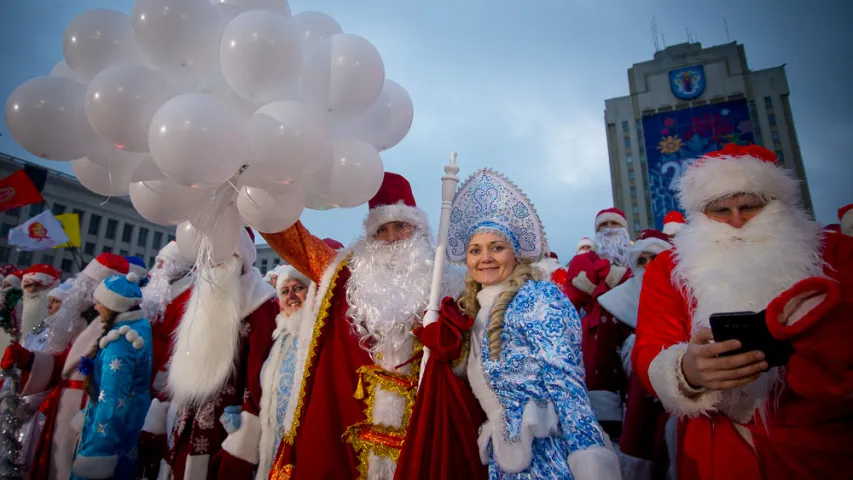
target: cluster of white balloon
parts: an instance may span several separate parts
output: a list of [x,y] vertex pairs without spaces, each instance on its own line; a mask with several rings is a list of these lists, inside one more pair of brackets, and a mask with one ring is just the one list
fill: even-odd
[[48,76],[31,79],[18,87],[6,102],[6,121],[15,140],[31,153],[50,160],[71,160],[73,171],[84,186],[101,195],[129,195],[134,206],[147,220],[166,225],[177,225],[178,244],[187,256],[198,255],[201,242],[217,262],[235,250],[242,220],[261,232],[276,232],[294,224],[305,208],[355,207],[368,201],[380,187],[384,171],[379,152],[398,144],[408,132],[414,115],[410,96],[399,84],[386,78],[382,56],[366,38],[344,32],[332,17],[312,10],[292,15],[287,0],[174,0],[137,0],[130,16],[114,10],[88,10],[70,21],[62,41],[65,59]]

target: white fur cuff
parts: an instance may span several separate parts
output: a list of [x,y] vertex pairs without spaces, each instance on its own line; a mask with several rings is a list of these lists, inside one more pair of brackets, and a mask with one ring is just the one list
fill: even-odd
[[618,457],[612,449],[606,446],[593,446],[582,450],[575,451],[568,456],[568,461],[572,476],[576,480],[619,480],[622,478],[620,470],[619,461]]
[[160,402],[157,398],[153,398],[143,424],[142,430],[157,435],[166,435],[166,424],[168,411],[170,406],[170,402]]
[[77,456],[74,461],[72,468],[72,474],[76,477],[95,479],[104,479],[111,478],[115,472],[116,467],[118,463],[118,455],[112,455],[110,456],[89,457],[81,456]]
[[596,286],[590,281],[585,272],[580,272],[577,276],[572,279],[572,285],[582,291],[590,295],[595,291]]
[[85,410],[79,410],[74,416],[71,420],[70,425],[71,429],[77,434],[81,433],[84,425],[85,419],[85,413],[84,415]]
[[54,357],[49,354],[37,351],[33,351],[34,357],[30,372],[30,375],[26,383],[22,388],[21,395],[26,396],[42,392],[46,390],[52,376],[54,367]]
[[[689,386],[683,374],[681,366],[682,359],[687,349],[688,344],[680,343],[671,346],[661,351],[650,364],[648,372],[650,382],[665,409],[678,417],[695,417],[701,415],[707,415],[716,411],[716,406],[721,399],[721,392],[716,390],[705,390],[697,391]],[[696,392],[689,396],[684,392]]]
[[253,464],[258,464],[259,460],[259,446],[261,434],[261,425],[258,416],[244,411],[240,413],[241,421],[240,428],[235,432],[227,437],[222,444],[222,448],[232,455],[243,460]]
[[620,281],[624,276],[627,271],[627,267],[612,265],[608,274],[605,280],[606,284],[612,289],[619,285]]

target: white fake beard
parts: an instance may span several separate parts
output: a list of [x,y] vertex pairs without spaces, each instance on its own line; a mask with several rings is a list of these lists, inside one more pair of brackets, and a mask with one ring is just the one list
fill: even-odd
[[61,306],[57,313],[51,317],[49,324],[50,330],[48,349],[49,353],[54,354],[62,352],[67,349],[73,340],[86,328],[87,323],[80,315],[94,305],[94,292],[98,284],[95,280],[80,272],[71,282]]
[[239,346],[242,319],[240,315],[240,288],[239,280],[243,261],[234,257],[218,267],[208,269],[195,277],[193,290],[185,312],[174,334],[175,344],[168,377],[168,386],[174,400],[179,404],[199,405],[217,393],[233,372]]
[[[821,253],[822,229],[801,210],[787,206],[778,201],[771,201],[763,210],[740,229],[710,219],[703,214],[692,214],[674,241],[675,267],[673,271],[673,283],[682,288],[689,301],[696,303],[691,318],[691,332],[710,327],[709,318],[712,313],[743,311],[763,311],[774,298],[801,280],[812,277],[823,277],[824,264]],[[762,407],[779,380],[778,369],[774,368],[762,374],[758,380],[742,388],[727,391],[727,403],[736,409],[738,404],[743,405],[744,395],[756,400]],[[740,417],[753,411],[748,407],[731,417]]]
[[369,352],[373,360],[378,363],[381,355],[383,367],[392,368],[408,359],[411,351],[402,352],[403,347],[411,344],[413,325],[421,320],[428,302],[434,263],[435,249],[426,233],[417,230],[410,239],[389,244],[369,238],[362,238],[352,247],[353,255],[348,264],[351,274],[347,286],[348,316],[362,348]]
[[47,318],[48,314],[48,305],[50,300],[48,296],[49,289],[44,289],[34,293],[24,293],[22,299],[23,304],[22,315],[20,325],[20,330],[22,335],[26,335],[34,327]]
[[601,257],[608,260],[613,264],[619,266],[628,266],[628,250],[630,247],[630,237],[626,229],[621,227],[617,228],[605,228],[596,233],[595,241],[597,254]]
[[185,276],[189,273],[189,267],[173,260],[164,260],[162,266],[153,270],[150,274],[148,284],[142,290],[143,300],[141,304],[141,308],[149,322],[154,323],[159,322],[164,314],[167,307],[172,300],[171,293],[171,284]]

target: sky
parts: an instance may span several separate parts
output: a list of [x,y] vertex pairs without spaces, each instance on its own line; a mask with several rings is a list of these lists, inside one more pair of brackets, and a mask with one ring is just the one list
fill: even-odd
[[[461,180],[480,167],[491,167],[507,175],[529,196],[539,212],[552,249],[567,260],[580,237],[592,234],[594,215],[612,204],[604,119],[604,99],[628,95],[627,70],[632,64],[652,59],[655,50],[650,26],[653,17],[668,46],[687,41],[687,31],[705,47],[735,41],[745,45],[749,67],[754,70],[785,64],[791,93],[790,100],[818,221],[834,224],[838,207],[853,202],[853,161],[848,150],[853,132],[853,97],[848,86],[853,75],[853,38],[848,34],[853,15],[853,2],[777,0],[725,1],[529,0],[525,2],[502,0],[291,0],[292,11],[318,10],[331,15],[348,31],[371,40],[383,57],[387,77],[398,81],[412,95],[415,113],[412,129],[401,144],[382,154],[386,170],[403,174],[411,181],[418,205],[426,210],[435,229],[440,215],[440,179],[452,149],[457,151]],[[130,13],[132,0],[8,0],[0,2],[0,97],[6,99],[16,86],[32,77],[46,75],[62,58],[61,39],[66,24],[79,13],[92,8],[110,8]],[[301,219],[314,234],[348,243],[359,234],[367,206],[320,212],[307,210]],[[14,142],[4,122],[0,126],[0,151],[70,173],[69,163],[37,160]]]

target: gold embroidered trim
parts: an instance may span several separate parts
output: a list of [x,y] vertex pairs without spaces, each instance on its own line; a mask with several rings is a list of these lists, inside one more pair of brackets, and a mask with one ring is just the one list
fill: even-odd
[[273,469],[273,470],[268,480],[291,480],[294,468],[294,465],[286,465],[280,469]]
[[451,368],[454,369],[458,368],[462,363],[467,358],[470,351],[471,333],[470,329],[462,333],[461,338],[461,348],[459,357],[451,363]]
[[282,440],[291,446],[294,443],[300,423],[300,419],[304,404],[305,388],[307,380],[310,375],[310,370],[317,353],[318,340],[329,314],[329,310],[331,306],[331,300],[340,272],[346,265],[349,260],[345,259],[338,266],[331,279],[328,289],[323,298],[317,317],[309,346],[304,368],[297,404],[294,413],[292,425],[289,431],[284,433]]
[[405,428],[402,433],[387,427],[372,425],[366,422],[360,422],[347,429],[343,436],[344,440],[351,444],[358,457],[359,463],[358,467],[359,479],[367,479],[369,471],[369,460],[370,454],[388,457],[396,462],[399,458],[405,439]]

